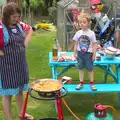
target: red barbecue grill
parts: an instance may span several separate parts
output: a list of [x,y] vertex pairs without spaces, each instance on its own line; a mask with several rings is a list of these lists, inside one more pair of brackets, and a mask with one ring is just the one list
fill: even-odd
[[[58,113],[58,119],[54,118],[42,118],[38,120],[64,120],[62,109],[62,103],[61,98],[65,96],[67,93],[66,87],[65,89],[63,83],[63,82],[59,80],[43,79],[39,79],[32,83],[31,88],[30,87],[27,93],[26,92],[26,97],[23,110],[22,115],[22,120],[24,120],[24,118],[27,106],[28,95],[29,95],[33,98],[39,100],[46,100],[44,101],[51,100],[56,100],[57,109]],[[47,84],[49,84],[50,88],[51,88],[55,87],[55,89],[54,90],[50,90],[49,88],[49,90],[45,89],[40,90],[38,87],[40,84],[42,87],[43,83],[42,85],[43,82]],[[50,82],[54,84],[54,86],[52,87],[50,84]],[[36,95],[32,93],[37,93],[37,95]],[[65,81],[64,82],[65,84]]]

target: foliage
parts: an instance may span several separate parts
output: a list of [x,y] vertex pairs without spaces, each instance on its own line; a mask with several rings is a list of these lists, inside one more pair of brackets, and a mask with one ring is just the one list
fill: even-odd
[[[44,0],[30,0],[30,6],[32,9],[36,9],[40,6],[44,6]],[[23,0],[22,3],[23,8],[25,8],[27,5],[26,0]]]
[[[50,22],[54,24],[55,26],[56,24],[57,18],[56,5],[59,0],[30,0],[30,8],[32,9],[30,9],[33,13],[33,14],[37,16],[37,15],[40,16],[38,15],[42,15],[45,16],[43,15],[47,16],[48,14]],[[28,8],[29,8],[27,4],[26,0],[22,0],[22,4],[23,10],[24,13],[22,14],[24,14],[28,12],[29,11]]]
[[50,21],[51,22],[56,25],[57,21],[57,12],[56,7],[52,7],[48,8],[49,13],[49,17]]
[[44,1],[42,0],[31,0],[31,4],[29,5],[33,8],[36,8],[40,6],[44,6]]

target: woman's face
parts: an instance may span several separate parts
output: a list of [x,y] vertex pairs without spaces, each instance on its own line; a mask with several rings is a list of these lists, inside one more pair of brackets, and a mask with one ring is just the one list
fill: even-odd
[[11,15],[10,18],[10,24],[13,25],[17,23],[20,17],[20,14],[19,13],[15,13]]

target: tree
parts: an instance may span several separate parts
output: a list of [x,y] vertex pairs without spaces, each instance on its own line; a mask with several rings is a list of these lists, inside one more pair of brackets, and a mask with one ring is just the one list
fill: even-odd
[[4,5],[7,1],[5,0],[0,0],[0,6]]

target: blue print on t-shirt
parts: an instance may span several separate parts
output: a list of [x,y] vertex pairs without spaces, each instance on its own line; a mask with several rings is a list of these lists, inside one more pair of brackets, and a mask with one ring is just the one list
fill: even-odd
[[81,35],[78,42],[79,42],[79,46],[81,51],[83,52],[87,52],[89,48],[90,42],[90,38],[86,35]]

